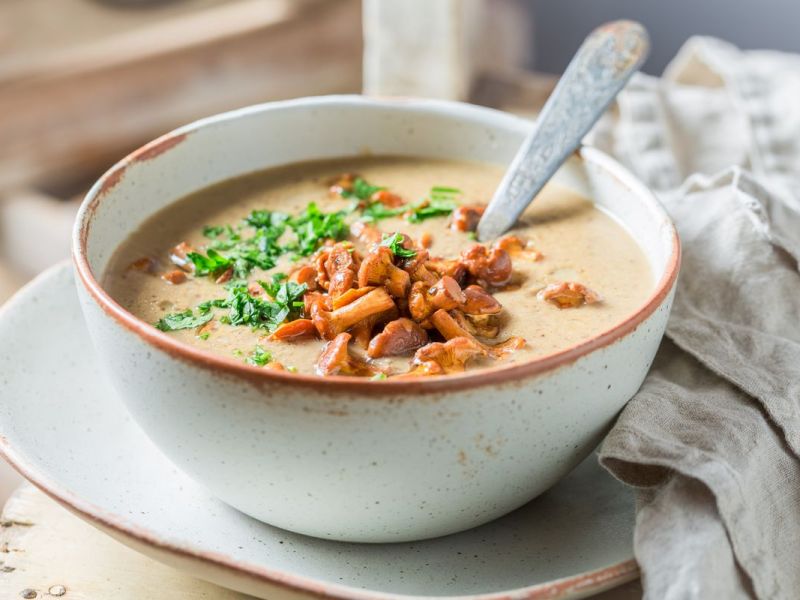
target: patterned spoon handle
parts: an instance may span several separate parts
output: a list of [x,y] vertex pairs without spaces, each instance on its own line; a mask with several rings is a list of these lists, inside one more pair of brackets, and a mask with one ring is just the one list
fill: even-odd
[[594,30],[585,40],[575,55],[540,113],[534,129],[521,146],[479,223],[477,231],[479,240],[486,242],[496,238],[511,227],[537,194],[571,153],[580,145],[582,139],[603,113],[645,59],[649,49],[649,40],[645,28],[636,22],[622,20],[608,23]]

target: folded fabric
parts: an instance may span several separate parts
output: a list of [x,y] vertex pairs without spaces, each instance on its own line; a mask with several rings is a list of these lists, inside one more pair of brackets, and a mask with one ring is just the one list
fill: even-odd
[[616,111],[595,131],[594,142],[618,157],[658,194],[677,226],[683,247],[683,262],[667,337],[641,390],[627,406],[601,448],[600,462],[620,479],[639,489],[634,551],[642,570],[645,595],[650,598],[800,598],[800,253],[800,57],[771,52],[742,52],[718,39],[690,39],[660,80],[640,75],[620,94]]

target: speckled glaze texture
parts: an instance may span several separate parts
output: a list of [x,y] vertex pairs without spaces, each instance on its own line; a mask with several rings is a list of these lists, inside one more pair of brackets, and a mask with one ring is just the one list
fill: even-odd
[[[634,503],[632,492],[601,469],[592,455],[546,493],[520,509],[490,523],[462,533],[422,542],[399,544],[355,544],[316,539],[275,528],[248,517],[226,505],[175,467],[137,426],[104,377],[81,316],[71,270],[66,263],[42,275],[0,309],[0,453],[27,478],[80,517],[141,552],[197,576],[265,599],[334,598],[342,600],[417,600],[435,598],[454,600],[524,600],[580,598],[636,577],[632,546]],[[57,312],[61,318],[47,322],[40,315]]]
[[132,415],[154,442],[183,470],[221,499],[255,518],[289,530],[327,539],[366,542],[411,541],[439,536],[478,526],[513,510],[548,489],[586,457],[644,378],[665,328],[678,268],[679,248],[673,227],[653,196],[607,156],[585,148],[560,171],[559,179],[590,197],[625,224],[646,252],[658,281],[648,302],[625,322],[576,347],[530,363],[455,377],[399,382],[355,381],[340,377],[325,379],[266,371],[189,349],[127,314],[96,283],[117,243],[162,206],[211,183],[257,169],[309,159],[353,155],[362,152],[431,156],[499,162],[510,160],[531,124],[493,110],[437,101],[380,101],[354,97],[328,97],[262,105],[207,119],[158,140],[121,162],[97,183],[82,206],[75,229],[74,250],[82,309],[101,362]]

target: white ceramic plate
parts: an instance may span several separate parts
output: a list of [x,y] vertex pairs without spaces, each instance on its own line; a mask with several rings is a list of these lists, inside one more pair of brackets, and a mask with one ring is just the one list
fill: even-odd
[[175,468],[132,421],[97,367],[78,305],[70,266],[64,263],[43,274],[7,303],[0,313],[0,377],[2,381],[0,409],[0,451],[24,476],[78,515],[140,551],[206,579],[266,599],[282,588],[283,596],[322,595],[356,600],[407,597],[468,597],[479,600],[585,597],[634,578],[638,572],[632,555],[633,495],[599,468],[593,455],[553,489],[508,516],[470,531],[425,542],[377,545],[339,543],[304,537],[260,523],[223,504]]

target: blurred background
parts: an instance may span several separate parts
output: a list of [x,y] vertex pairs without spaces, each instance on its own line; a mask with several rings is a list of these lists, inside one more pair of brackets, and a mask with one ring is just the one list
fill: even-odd
[[[81,198],[93,181],[115,161],[150,139],[199,117],[253,103],[300,96],[339,93],[414,95],[466,100],[533,116],[584,36],[599,23],[620,17],[641,20],[651,32],[654,50],[644,70],[658,75],[689,35],[713,34],[746,48],[766,47],[800,52],[800,39],[795,30],[800,11],[797,0],[673,0],[666,2],[627,0],[1,0],[0,11],[0,303],[43,268],[68,257],[71,222]],[[0,463],[0,502],[17,481],[7,467]]]

